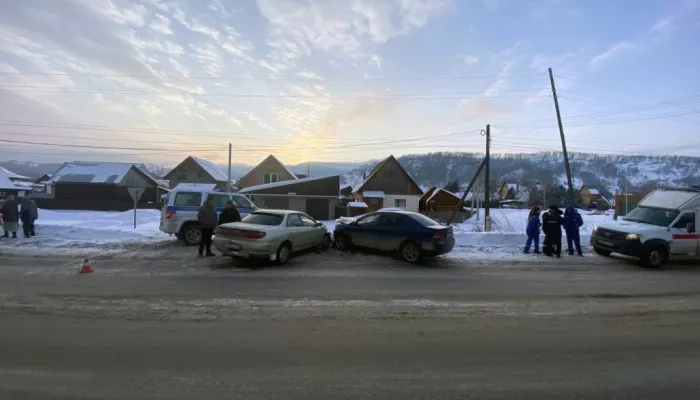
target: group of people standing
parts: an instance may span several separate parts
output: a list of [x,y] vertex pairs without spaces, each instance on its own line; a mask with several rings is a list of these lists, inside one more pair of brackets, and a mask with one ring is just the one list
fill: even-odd
[[214,206],[212,197],[208,197],[198,211],[198,221],[201,227],[201,238],[198,251],[199,255],[208,257],[215,256],[211,250],[212,240],[213,233],[216,227],[225,223],[240,222],[241,218],[240,214],[231,200],[227,202],[221,214],[217,216],[216,206]]
[[11,233],[12,238],[17,238],[17,233],[19,226],[21,220],[24,236],[27,238],[35,236],[35,222],[38,218],[38,209],[34,201],[28,197],[24,197],[16,201],[14,196],[10,195],[5,199],[0,201],[0,214],[2,214],[2,226],[4,233],[3,238],[9,238]]
[[583,256],[581,246],[579,229],[583,224],[583,219],[573,206],[568,205],[563,213],[558,206],[553,205],[540,216],[540,209],[537,205],[531,209],[528,218],[528,222],[526,230],[527,238],[524,253],[529,253],[532,245],[534,244],[534,254],[540,254],[539,247],[540,227],[545,236],[542,248],[542,252],[547,256],[552,256],[561,257],[562,240],[562,228],[564,228],[567,238],[567,248],[569,255],[574,255],[574,248],[579,256]]

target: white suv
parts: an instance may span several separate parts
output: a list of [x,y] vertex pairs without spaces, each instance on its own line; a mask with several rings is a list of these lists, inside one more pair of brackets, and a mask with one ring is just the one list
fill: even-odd
[[198,245],[201,239],[201,230],[197,216],[200,207],[208,197],[212,197],[217,213],[221,212],[228,201],[232,200],[242,217],[259,208],[243,195],[218,191],[214,190],[214,185],[180,184],[168,193],[161,211],[161,219],[159,228],[162,232],[176,236],[188,245]]

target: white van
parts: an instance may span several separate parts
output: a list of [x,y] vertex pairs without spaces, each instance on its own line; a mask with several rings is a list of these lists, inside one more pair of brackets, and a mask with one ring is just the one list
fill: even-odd
[[188,245],[198,245],[201,239],[201,230],[197,219],[198,210],[208,197],[212,197],[217,213],[221,212],[228,201],[232,200],[242,218],[258,208],[245,196],[235,193],[224,192],[215,190],[215,184],[179,184],[170,191],[165,199],[162,209],[159,229],[163,232],[176,236]]
[[700,189],[681,189],[661,188],[655,190],[642,199],[638,206],[619,220],[606,222],[594,227],[590,242],[596,253],[603,256],[609,256],[612,252],[639,258],[646,266],[659,267],[670,259],[700,259],[700,235],[695,231],[700,221]]

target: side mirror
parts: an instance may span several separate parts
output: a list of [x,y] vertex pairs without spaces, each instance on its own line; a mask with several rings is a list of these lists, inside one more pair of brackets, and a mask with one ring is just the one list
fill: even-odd
[[695,223],[691,222],[690,222],[688,223],[687,224],[687,229],[688,233],[695,233]]

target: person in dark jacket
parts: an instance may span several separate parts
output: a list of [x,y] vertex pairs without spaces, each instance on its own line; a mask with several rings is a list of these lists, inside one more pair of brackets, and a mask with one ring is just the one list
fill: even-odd
[[561,245],[562,233],[561,229],[564,223],[562,216],[563,212],[556,205],[552,205],[547,213],[546,219],[543,216],[543,230],[545,234],[545,241],[548,246],[547,255],[552,257],[552,252],[559,259],[561,256]]
[[24,197],[21,203],[20,210],[20,218],[22,222],[23,231],[25,238],[28,238],[35,235],[35,222],[38,218],[38,209],[34,201],[28,197]]
[[580,236],[579,229],[583,224],[583,220],[580,214],[575,210],[572,205],[567,206],[563,217],[564,223],[564,227],[567,237],[567,249],[570,256],[574,254],[572,243],[572,241],[575,246],[577,252],[579,256],[583,256],[580,241]]
[[241,222],[241,217],[233,202],[234,201],[229,200],[226,204],[223,210],[219,216],[218,225],[221,225],[226,223]]
[[9,237],[9,234],[12,233],[12,238],[17,238],[18,223],[19,219],[19,215],[16,202],[14,196],[11,195],[6,198],[0,211],[2,213],[4,234],[3,237]]
[[526,244],[524,249],[524,253],[529,253],[531,245],[534,241],[534,254],[540,254],[539,246],[540,222],[540,208],[536,206],[532,208],[529,214],[527,227],[526,228],[527,239]]
[[199,254],[200,256],[204,255],[204,251],[206,248],[206,257],[214,256],[211,250],[213,232],[216,227],[218,222],[217,213],[213,203],[213,197],[208,197],[198,211],[198,219],[201,229],[201,238],[199,246]]

